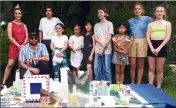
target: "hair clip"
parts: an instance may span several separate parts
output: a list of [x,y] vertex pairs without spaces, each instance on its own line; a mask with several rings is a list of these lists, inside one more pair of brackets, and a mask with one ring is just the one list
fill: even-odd
[[20,8],[19,4],[18,3],[16,7],[15,5],[15,8]]

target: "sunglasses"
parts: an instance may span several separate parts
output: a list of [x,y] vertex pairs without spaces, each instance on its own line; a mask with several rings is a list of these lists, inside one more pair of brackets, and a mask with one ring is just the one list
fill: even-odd
[[31,37],[30,40],[35,40],[33,39],[38,40],[38,38],[36,37]]

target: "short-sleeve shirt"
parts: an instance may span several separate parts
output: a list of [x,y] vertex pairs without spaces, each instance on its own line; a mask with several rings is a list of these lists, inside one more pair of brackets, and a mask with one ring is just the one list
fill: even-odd
[[68,37],[66,35],[58,36],[56,35],[52,37],[51,41],[53,42],[54,46],[55,47],[59,48],[63,48],[64,46],[64,44],[67,40],[68,42]]
[[150,17],[148,16],[142,16],[138,18],[132,18],[128,20],[128,21],[130,25],[130,33],[131,31],[130,35],[131,37],[140,38],[144,38],[145,36],[145,34],[148,24],[154,20]]
[[[45,45],[41,43],[38,43],[36,48],[35,51],[32,50],[29,44],[30,43],[27,44],[20,49],[19,57],[19,61],[26,63],[27,61],[28,60],[32,58],[40,57],[47,56],[49,57],[49,55]],[[33,61],[36,62],[38,61]]]
[[[97,36],[102,43],[106,42],[109,36],[109,35],[113,35],[114,33],[113,26],[112,22],[106,20],[105,22],[101,23],[100,22],[95,24],[94,29],[94,35]],[[112,52],[112,42],[111,39],[104,51],[105,54],[111,54]],[[95,53],[100,53],[101,52],[100,49],[101,45],[97,42],[96,41],[95,48]]]
[[53,18],[49,19],[46,17],[45,17],[41,19],[40,22],[39,26],[39,30],[43,32],[43,40],[51,40],[52,36],[56,35],[55,26],[57,23],[61,23],[64,24],[60,21],[61,20],[55,17],[51,17]]

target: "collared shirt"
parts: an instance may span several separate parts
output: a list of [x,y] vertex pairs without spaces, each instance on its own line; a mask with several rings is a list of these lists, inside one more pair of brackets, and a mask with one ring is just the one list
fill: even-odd
[[154,20],[150,17],[146,16],[142,16],[138,18],[132,18],[128,20],[128,21],[130,25],[130,33],[131,31],[130,36],[137,38],[144,38],[145,36],[145,34],[148,24]]
[[[30,43],[27,44],[20,49],[19,57],[19,61],[26,63],[27,61],[28,60],[32,58],[41,57],[45,56],[49,56],[48,52],[45,45],[41,43],[38,43],[36,48],[35,51],[32,50],[29,44]],[[34,64],[38,63],[36,62],[38,61],[34,61]]]

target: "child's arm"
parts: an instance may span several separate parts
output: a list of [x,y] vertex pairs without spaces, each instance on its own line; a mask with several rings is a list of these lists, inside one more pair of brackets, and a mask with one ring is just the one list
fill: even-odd
[[147,27],[146,35],[147,41],[147,42],[152,52],[153,54],[154,52],[154,48],[151,42],[150,35],[150,24],[152,23],[149,23]]
[[93,34],[92,38],[93,42],[93,45],[90,56],[89,57],[89,61],[92,61],[93,60],[93,56],[95,48],[95,39]]
[[74,50],[73,45],[74,40],[73,42],[73,37],[72,35],[69,39],[68,43],[70,44],[68,44],[70,49],[74,52],[75,52],[75,48]]
[[157,50],[157,54],[163,47],[164,46],[168,43],[169,39],[170,41],[171,33],[172,29],[171,24],[168,20],[167,22],[167,26],[166,24],[167,29],[167,33],[165,39],[164,40],[156,50]]
[[80,45],[81,43],[80,47],[80,51],[84,46],[84,39],[82,35],[81,38],[81,42]]
[[60,51],[60,53],[62,53],[67,49],[68,45],[68,41],[67,40],[64,42],[64,46]]
[[51,52],[55,52],[54,45],[53,41],[51,41],[50,45],[50,49],[53,51]]
[[122,50],[118,48],[116,48],[116,51],[121,52],[119,53],[125,54],[128,52],[123,50]]
[[112,39],[113,43],[114,42],[117,40],[117,36],[113,36]]
[[95,38],[95,42],[98,42],[102,47],[102,43],[96,34],[94,37]]

